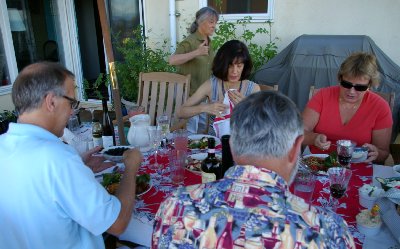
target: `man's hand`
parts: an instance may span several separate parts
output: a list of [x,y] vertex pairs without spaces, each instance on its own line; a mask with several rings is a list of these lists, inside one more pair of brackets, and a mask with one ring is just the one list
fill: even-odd
[[88,166],[94,173],[98,173],[117,164],[114,162],[104,162],[107,160],[101,155],[92,155],[102,150],[102,147],[98,146],[89,150],[82,155],[82,159],[86,166]]
[[125,165],[125,168],[130,167],[134,167],[135,172],[138,170],[141,165],[141,163],[143,159],[143,157],[141,153],[138,149],[130,149],[126,151],[125,151],[123,155],[123,161]]

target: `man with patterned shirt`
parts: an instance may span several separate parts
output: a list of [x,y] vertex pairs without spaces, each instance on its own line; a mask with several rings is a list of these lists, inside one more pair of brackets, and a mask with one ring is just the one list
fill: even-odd
[[163,202],[157,213],[152,240],[152,248],[292,248],[356,248],[346,223],[339,215],[318,207],[308,206],[304,200],[291,194],[288,187],[296,174],[297,168],[297,159],[303,138],[303,127],[301,117],[294,103],[280,93],[263,91],[251,95],[241,102],[234,108],[231,118],[231,148],[233,157],[237,165],[229,169],[222,180],[214,182],[181,188]]

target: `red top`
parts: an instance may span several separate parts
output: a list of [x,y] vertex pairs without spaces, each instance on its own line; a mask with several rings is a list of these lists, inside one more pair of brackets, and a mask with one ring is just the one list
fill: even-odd
[[[388,103],[378,95],[370,91],[367,91],[364,96],[361,104],[358,110],[347,124],[342,124],[339,108],[339,94],[340,90],[339,86],[333,86],[319,90],[308,103],[307,107],[315,111],[320,114],[319,120],[314,129],[314,132],[324,134],[327,136],[328,140],[335,144],[338,139],[349,139],[356,142],[357,146],[361,146],[365,143],[371,143],[372,139],[372,131],[391,127],[393,122],[390,108]],[[311,153],[316,154],[326,153],[328,151],[322,151],[314,146],[310,146]],[[331,146],[328,152],[336,149],[336,146]]]

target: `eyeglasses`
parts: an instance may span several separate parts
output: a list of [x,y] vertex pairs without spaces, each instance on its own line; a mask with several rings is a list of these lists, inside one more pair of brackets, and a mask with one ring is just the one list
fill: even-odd
[[340,85],[345,88],[347,89],[351,89],[353,86],[356,91],[362,91],[360,92],[366,91],[369,87],[369,85],[365,85],[353,84],[347,81],[343,80],[341,80]]
[[77,109],[79,107],[80,101],[77,100],[73,98],[71,98],[67,96],[63,95],[62,97],[68,100],[70,103],[72,109]]

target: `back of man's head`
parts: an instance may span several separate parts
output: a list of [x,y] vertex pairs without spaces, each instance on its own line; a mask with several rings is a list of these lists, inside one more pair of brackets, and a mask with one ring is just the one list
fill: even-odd
[[60,96],[64,95],[65,91],[63,87],[67,77],[74,78],[73,73],[66,69],[61,64],[50,62],[38,62],[30,65],[24,68],[17,77],[13,85],[12,92],[12,98],[16,111],[20,114],[26,111],[29,111],[38,108],[47,94],[51,92],[55,93],[55,95]]
[[278,158],[285,156],[293,146],[296,138],[304,133],[301,116],[295,104],[287,97],[277,92],[271,91],[260,91],[249,96],[238,104],[234,109],[231,118],[231,145],[232,153],[237,157]]

